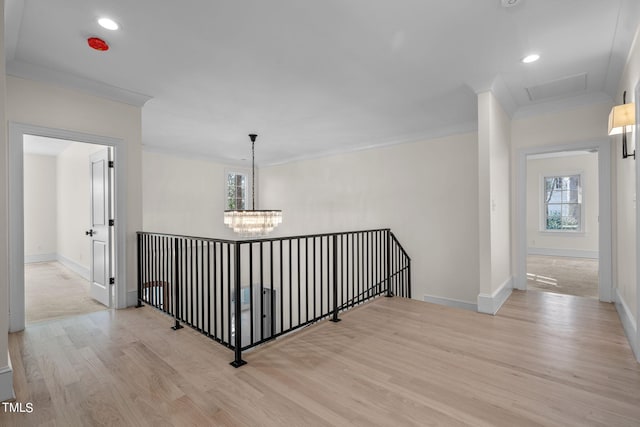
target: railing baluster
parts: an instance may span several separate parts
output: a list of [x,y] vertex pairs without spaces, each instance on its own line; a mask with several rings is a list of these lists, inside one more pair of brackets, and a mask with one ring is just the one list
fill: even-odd
[[356,296],[356,287],[355,264],[355,233],[350,233],[350,237],[351,243],[350,242],[351,252],[351,261],[349,264],[351,267],[351,303],[350,307],[354,307]]
[[145,240],[146,251],[145,262],[144,280],[145,296],[146,301],[151,305],[154,306],[152,296],[152,291],[150,288],[150,275],[149,271],[151,263],[150,259],[151,257],[151,236],[147,236]]
[[218,242],[213,242],[213,298],[213,306],[214,310],[213,319],[213,336],[217,339],[221,338],[218,334],[218,314],[222,310],[218,310],[217,297],[218,282],[217,277],[218,265],[217,250]]
[[304,241],[304,283],[306,306],[307,306],[306,315],[306,321],[309,322],[309,238],[305,236]]
[[148,282],[150,287],[149,291],[153,306],[160,309],[158,302],[157,293],[156,267],[155,263],[156,251],[155,245],[156,237],[151,235],[150,242],[149,270],[149,278]]
[[365,232],[363,235],[364,243],[363,268],[364,278],[364,282],[366,293],[365,301],[369,299],[371,291],[371,282],[369,268],[369,233]]
[[337,242],[338,236],[333,234],[333,240],[332,244],[333,248],[332,258],[333,270],[332,278],[333,294],[333,316],[331,320],[333,322],[338,322],[342,320],[338,318],[338,313],[339,309],[338,304],[338,261]]
[[376,235],[376,283],[378,287],[377,292],[378,294],[381,293],[380,286],[381,288],[381,268],[382,270],[381,261],[381,232],[377,230]]
[[162,311],[167,311],[164,298],[163,285],[161,274],[162,251],[161,248],[161,239],[158,235],[155,240],[156,240],[155,273],[155,280],[158,299],[158,304]]
[[231,310],[232,306],[231,305],[232,301],[231,292],[231,276],[232,272],[231,267],[231,244],[226,243],[227,251],[227,296],[226,300],[224,300],[227,311],[227,323],[228,334],[227,336],[229,346],[232,344],[232,331]]
[[323,244],[324,238],[320,236],[319,261],[319,270],[320,276],[319,280],[320,286],[320,313],[324,313],[324,292],[325,286],[324,288],[323,271],[324,271],[323,266],[323,258],[324,248]]
[[199,268],[201,264],[199,261],[201,261],[201,247],[196,240],[195,247],[195,257],[194,261],[195,281],[195,300],[191,302],[195,307],[195,313],[196,315],[194,320],[197,330],[202,331],[202,321],[201,298],[202,294],[201,289],[202,276]]
[[[249,251],[249,322],[250,338],[249,342],[252,343],[254,342],[254,321],[253,287],[253,243],[248,243]],[[242,285],[240,285],[240,290],[242,293]]]
[[264,241],[259,243],[260,261],[260,295],[259,293],[260,301],[260,311],[259,315],[260,333],[260,341],[264,340],[264,321],[265,317],[264,310],[264,301],[265,295],[264,284],[263,251],[263,245]]
[[296,260],[297,282],[297,286],[298,308],[298,325],[302,323],[301,312],[301,286],[300,251],[300,241],[299,237],[296,241],[296,250],[297,256]]
[[360,266],[361,262],[360,245],[360,241],[361,235],[358,233],[356,236],[356,262],[355,266],[356,270],[356,279],[357,287],[356,287],[358,298],[357,296],[356,304],[358,304],[362,294],[361,283],[361,271]]
[[207,281],[206,285],[207,295],[206,299],[207,305],[206,303],[207,311],[207,327],[206,331],[208,336],[211,336],[211,293],[212,289],[211,280],[211,266],[212,262],[211,257],[211,242],[207,241],[206,243],[207,247],[207,258],[206,256],[207,262],[206,261],[207,269]]
[[171,315],[171,309],[169,304],[168,291],[168,284],[166,278],[166,262],[165,239],[163,236],[159,236],[160,258],[159,263],[160,277],[160,281],[162,285],[162,299],[163,309],[167,314]]
[[317,237],[313,237],[313,245],[312,243],[313,249],[313,258],[312,262],[313,278],[313,319],[317,319],[317,285],[316,287],[317,279],[317,270],[316,266],[317,266],[316,250],[317,242]]
[[279,259],[280,293],[280,333],[284,332],[284,286],[283,255],[283,250],[284,240],[279,240]]
[[273,239],[268,243],[270,243],[269,257],[270,263],[270,286],[271,290],[270,299],[270,307],[271,305],[270,314],[270,338],[273,338],[275,335],[275,315],[276,317],[275,308],[275,298],[274,294],[275,288],[274,280],[273,261]]
[[288,278],[289,292],[288,296],[289,310],[289,327],[292,328],[293,326],[293,304],[292,281],[293,283],[292,276],[292,251],[293,239],[288,239],[288,244],[289,242],[288,249],[289,247],[288,254],[288,264],[289,268],[288,269],[289,273]]

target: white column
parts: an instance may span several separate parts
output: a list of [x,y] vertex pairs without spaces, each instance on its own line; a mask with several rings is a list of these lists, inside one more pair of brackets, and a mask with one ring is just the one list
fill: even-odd
[[0,0],[0,122],[0,173],[3,177],[0,177],[0,402],[14,397],[12,371],[8,354],[8,332],[9,324],[8,320],[9,308],[9,285],[8,260],[9,250],[8,203],[8,148],[6,122],[6,72],[4,46],[4,0]]
[[495,314],[512,290],[511,257],[511,204],[510,167],[511,131],[511,120],[491,91],[478,93],[478,160],[479,204],[478,209],[479,231],[479,280],[478,311],[491,314]]

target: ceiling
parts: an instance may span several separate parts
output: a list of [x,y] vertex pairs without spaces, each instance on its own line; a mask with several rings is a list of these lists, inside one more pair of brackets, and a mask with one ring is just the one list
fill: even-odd
[[[256,154],[258,164],[271,164],[382,145],[419,140],[477,129],[477,93],[491,88],[511,115],[518,116],[594,102],[612,102],[640,16],[640,2],[633,0],[522,0],[516,7],[502,8],[500,0],[269,0],[181,0],[6,0],[5,23],[7,74],[68,85],[133,104],[142,105],[142,138],[145,148],[207,157],[230,163],[241,163],[250,153],[249,133],[259,133]],[[104,38],[112,47],[106,52],[91,51],[85,40],[92,35]],[[103,30],[95,21],[105,14],[121,24],[118,31]],[[534,64],[523,64],[519,60],[533,51],[542,55]]]

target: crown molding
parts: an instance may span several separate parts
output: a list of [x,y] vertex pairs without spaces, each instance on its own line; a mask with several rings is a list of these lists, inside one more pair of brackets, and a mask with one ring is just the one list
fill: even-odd
[[7,62],[6,67],[6,74],[12,76],[46,83],[50,83],[77,90],[97,96],[137,107],[141,107],[153,97],[151,96],[131,91],[94,80],[88,79],[64,72],[40,66],[14,59]]
[[424,133],[402,136],[393,139],[345,149],[337,149],[313,153],[307,155],[297,156],[271,162],[264,162],[263,166],[268,167],[281,165],[301,161],[310,160],[346,154],[355,152],[382,148],[396,145],[416,143],[434,140],[451,136],[467,134],[477,132],[478,126],[477,120],[464,123],[431,129]]

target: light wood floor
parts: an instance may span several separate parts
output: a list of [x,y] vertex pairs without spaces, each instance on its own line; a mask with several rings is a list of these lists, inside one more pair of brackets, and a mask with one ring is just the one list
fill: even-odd
[[527,255],[527,289],[594,298],[598,299],[599,263],[598,259],[564,257],[553,256]]
[[342,315],[341,323],[326,322],[244,355],[249,364],[237,370],[228,365],[232,352],[189,329],[172,332],[170,319],[150,308],[104,311],[62,320],[32,325],[25,331],[9,336],[18,402],[33,402],[33,414],[0,414],[0,426],[187,425],[266,426],[403,426],[407,425],[480,426],[640,426],[640,367],[632,355],[613,306],[590,299],[545,293],[515,291],[496,317],[411,300],[382,298]]
[[25,263],[25,318],[27,323],[44,321],[93,312],[107,309],[89,296],[89,282],[76,273],[57,262]]

